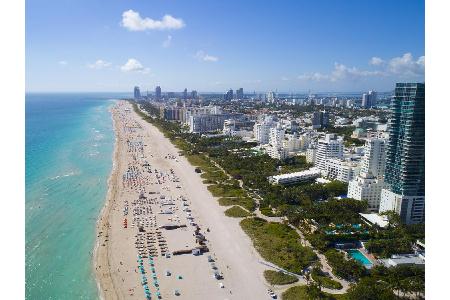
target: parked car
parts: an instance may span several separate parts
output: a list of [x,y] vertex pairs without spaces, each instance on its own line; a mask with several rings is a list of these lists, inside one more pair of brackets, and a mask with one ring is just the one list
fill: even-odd
[[268,290],[267,291],[269,296],[273,299],[277,299],[277,295],[270,289]]

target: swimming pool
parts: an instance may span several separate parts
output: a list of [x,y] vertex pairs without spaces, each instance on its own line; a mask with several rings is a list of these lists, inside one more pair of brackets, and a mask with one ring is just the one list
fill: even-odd
[[350,249],[352,250],[347,250],[347,252],[351,257],[364,265],[365,267],[369,268],[372,266],[372,262],[362,253],[359,250],[355,249]]

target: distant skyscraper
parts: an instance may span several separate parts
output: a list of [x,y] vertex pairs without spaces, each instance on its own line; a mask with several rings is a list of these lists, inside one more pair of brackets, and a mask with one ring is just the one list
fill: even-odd
[[369,91],[369,92],[368,96],[369,94],[370,103],[370,107],[376,107],[377,103],[377,93],[374,91]]
[[329,113],[325,111],[317,111],[319,112],[314,112],[312,118],[312,123],[313,129],[316,129],[326,127],[329,125]]
[[193,99],[197,99],[198,98],[198,94],[196,90],[193,90],[191,93],[191,98]]
[[369,98],[368,94],[364,93],[363,92],[362,98],[362,102],[361,107],[364,108],[368,108],[369,106]]
[[396,83],[395,94],[391,101],[390,109],[391,111],[391,117],[388,124],[389,138],[386,149],[386,158],[385,181],[388,187],[382,190],[380,208],[380,212],[391,210],[397,212],[405,223],[419,223],[424,221],[425,209],[425,83]]
[[364,108],[368,108],[375,107],[377,102],[377,93],[374,91],[369,91],[368,93],[364,93],[362,97],[362,102],[361,107]]
[[243,88],[240,88],[236,90],[236,99],[243,99],[244,97]]
[[267,97],[266,97],[268,102],[271,103],[273,103],[275,100],[275,93],[272,91],[271,91],[267,93]]
[[183,99],[186,100],[187,100],[187,99],[188,95],[187,97],[188,93],[186,87],[183,92]]
[[161,87],[159,86],[158,85],[155,89],[155,98],[156,100],[160,100],[161,98]]
[[227,91],[224,95],[224,100],[229,101],[233,99],[233,90],[231,89]]
[[141,98],[140,89],[138,86],[135,86],[134,89],[134,99],[139,99]]

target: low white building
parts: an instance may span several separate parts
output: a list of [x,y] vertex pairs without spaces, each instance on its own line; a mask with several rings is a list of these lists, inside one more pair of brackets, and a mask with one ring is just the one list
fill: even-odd
[[359,214],[367,224],[371,226],[375,224],[382,228],[384,228],[388,226],[389,222],[387,216],[378,214],[376,213],[371,213],[367,214],[363,213],[359,213]]
[[303,171],[285,174],[273,176],[268,177],[270,183],[275,184],[280,184],[287,185],[311,180],[320,177],[321,174],[319,169],[315,168],[310,168],[310,169]]
[[425,265],[425,258],[423,255],[419,254],[395,254],[397,255],[392,255],[391,258],[387,259],[381,259],[380,262],[385,266],[389,268],[390,267],[396,267],[400,265],[414,265],[424,267]]

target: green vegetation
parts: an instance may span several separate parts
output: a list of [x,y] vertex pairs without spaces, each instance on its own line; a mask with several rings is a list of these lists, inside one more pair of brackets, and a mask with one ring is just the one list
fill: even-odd
[[232,206],[232,207],[228,209],[225,211],[225,215],[229,217],[242,218],[246,217],[251,216],[251,214],[242,208],[238,206]]
[[[311,285],[295,286],[290,288],[283,293],[281,298],[284,300],[303,300],[310,299],[317,300],[315,299],[326,300],[346,300],[348,299],[345,294],[341,295],[334,295],[319,291],[321,290],[317,286]],[[367,300],[371,298],[367,298]]]
[[344,254],[334,249],[331,249],[324,253],[328,262],[332,268],[335,275],[339,277],[347,280],[354,281],[360,278],[365,272],[365,268],[361,264],[356,261],[352,259],[347,260]]
[[262,214],[269,217],[273,217],[277,216],[275,215],[270,207],[260,207],[260,210],[261,214]]
[[237,205],[241,206],[250,211],[254,211],[255,209],[255,205],[254,201],[250,198],[246,197],[230,197],[226,198],[221,198],[217,201],[219,201],[219,205],[224,206],[228,206]]
[[241,221],[240,224],[244,231],[249,235],[253,242],[254,246],[263,258],[268,261],[275,264],[288,271],[298,274],[305,268],[318,259],[311,249],[301,245],[298,234],[291,228],[287,225],[278,223],[268,222],[259,218],[248,218]]
[[345,145],[345,147],[357,146],[363,146],[365,145],[365,141],[357,138],[353,138],[349,137],[350,138],[345,139],[344,143]]
[[314,268],[311,273],[311,277],[319,286],[331,289],[342,289],[342,285],[337,281],[333,280],[332,278],[325,274],[318,268]]
[[353,286],[348,290],[347,294],[348,300],[365,300],[369,299],[374,300],[391,300],[398,299],[393,292],[389,285],[383,282],[377,281],[372,278],[363,278],[358,284]]
[[212,193],[213,196],[218,197],[242,197],[246,196],[244,191],[240,188],[232,185],[226,184],[214,184],[216,185],[212,185],[208,186],[208,190]]
[[294,276],[286,274],[280,271],[269,270],[265,270],[264,272],[264,276],[268,283],[272,285],[285,285],[297,282],[298,278]]
[[315,203],[310,206],[302,208],[297,215],[293,216],[291,222],[298,224],[301,220],[308,219],[314,219],[315,222],[321,226],[327,226],[331,223],[336,224],[357,224],[362,223],[359,213],[365,211],[367,207],[367,203],[363,201],[360,201],[349,198],[339,200],[335,199],[324,202]]

